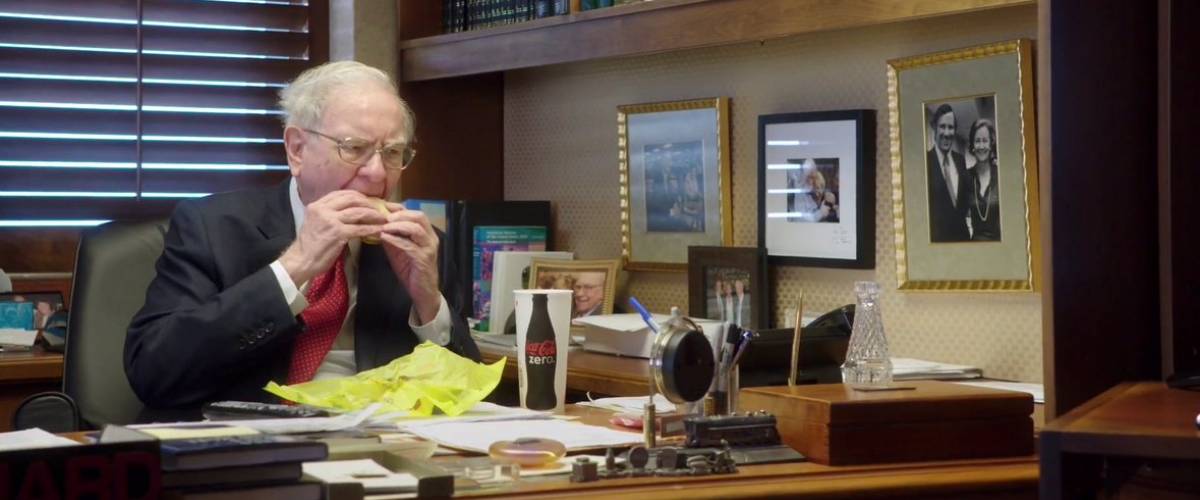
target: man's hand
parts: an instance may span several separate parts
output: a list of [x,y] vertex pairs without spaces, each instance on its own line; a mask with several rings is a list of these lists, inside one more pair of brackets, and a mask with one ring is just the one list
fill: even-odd
[[348,240],[378,233],[388,221],[386,217],[378,211],[366,196],[356,191],[343,190],[332,192],[305,206],[305,219],[295,240],[278,260],[298,287],[327,270],[340,255]]
[[380,236],[387,256],[394,273],[410,295],[421,324],[426,324],[436,318],[441,302],[441,296],[438,286],[438,256],[439,238],[423,212],[405,209],[403,205],[388,202],[388,208],[391,212]]

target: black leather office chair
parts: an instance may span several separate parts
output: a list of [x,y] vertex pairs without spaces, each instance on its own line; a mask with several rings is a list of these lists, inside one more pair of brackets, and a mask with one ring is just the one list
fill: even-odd
[[[126,424],[134,422],[143,406],[130,387],[124,372],[123,353],[128,323],[144,303],[146,290],[155,273],[154,265],[162,251],[167,222],[162,220],[147,222],[115,222],[85,231],[80,241],[75,268],[71,305],[64,354],[64,392],[68,401],[74,400],[84,427],[100,428],[105,424]],[[61,394],[45,394],[26,402],[13,418],[14,428],[59,425],[68,418],[47,408],[66,408]]]

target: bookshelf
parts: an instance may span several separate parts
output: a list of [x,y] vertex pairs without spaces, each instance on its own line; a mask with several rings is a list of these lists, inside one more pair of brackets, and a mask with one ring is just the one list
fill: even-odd
[[504,182],[503,167],[504,137],[503,123],[504,71],[609,58],[618,58],[787,37],[807,33],[855,28],[1031,4],[1036,0],[927,0],[918,2],[881,0],[655,0],[581,12],[573,1],[570,14],[479,30],[441,34],[441,2],[397,1],[399,62],[398,71],[403,94],[419,117],[417,161],[402,182],[405,197],[450,198],[483,201],[503,199]]
[[612,57],[619,57],[756,41],[813,32],[868,26],[1017,5],[1032,4],[1034,0],[939,0],[916,2],[898,2],[891,0],[845,0],[838,2],[815,0],[655,0],[569,14],[485,29],[439,35],[442,12],[436,2],[400,2],[400,78],[406,82],[421,81]]

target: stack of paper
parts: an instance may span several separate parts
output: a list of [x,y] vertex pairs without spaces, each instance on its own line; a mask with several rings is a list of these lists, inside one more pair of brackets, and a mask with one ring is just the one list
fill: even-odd
[[898,381],[909,380],[940,379],[970,379],[982,377],[982,371],[978,368],[965,365],[959,365],[907,358],[892,358],[893,370],[893,379]]
[[480,402],[459,416],[436,415],[427,417],[398,417],[382,416],[378,418],[380,425],[375,425],[377,419],[373,419],[373,425],[380,428],[386,420],[386,425],[402,430],[418,426],[425,426],[448,422],[480,422],[510,420],[525,420],[548,419],[552,418],[552,413],[517,407],[507,407],[488,402]]
[[38,428],[17,431],[0,433],[0,451],[19,450],[37,448],[55,447],[64,446],[75,446],[81,444],[73,440],[58,436]]
[[0,328],[0,346],[8,349],[14,351],[31,348],[34,344],[38,333],[36,330],[29,330],[14,328]]
[[487,453],[490,445],[498,441],[512,441],[517,439],[533,437],[551,439],[561,442],[570,451],[632,445],[642,442],[642,434],[613,430],[607,428],[554,419],[518,420],[475,422],[447,421],[429,425],[415,426],[408,429],[412,433],[451,448],[482,453]]
[[[633,397],[614,397],[594,399],[590,401],[577,403],[578,406],[589,406],[611,410],[617,412],[641,414],[644,410],[648,397],[644,396],[635,396]],[[660,394],[656,394],[654,397],[655,411],[661,413],[665,413],[675,411],[676,406]]]

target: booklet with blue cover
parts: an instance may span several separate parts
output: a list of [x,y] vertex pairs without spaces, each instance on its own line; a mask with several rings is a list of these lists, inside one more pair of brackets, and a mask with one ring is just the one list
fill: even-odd
[[480,322],[475,328],[480,331],[490,331],[491,287],[494,253],[498,251],[545,251],[547,244],[547,228],[543,226],[475,226],[474,231],[474,242],[472,276],[473,314]]

